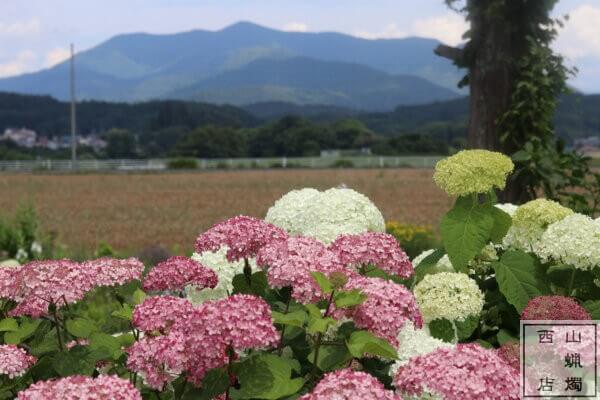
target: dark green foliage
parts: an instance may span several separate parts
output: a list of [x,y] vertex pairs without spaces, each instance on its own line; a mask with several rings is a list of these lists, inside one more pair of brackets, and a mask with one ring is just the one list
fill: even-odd
[[195,159],[183,158],[179,158],[171,160],[167,163],[167,167],[170,169],[183,169],[185,170],[190,169],[194,169],[198,168],[198,164],[196,160]]

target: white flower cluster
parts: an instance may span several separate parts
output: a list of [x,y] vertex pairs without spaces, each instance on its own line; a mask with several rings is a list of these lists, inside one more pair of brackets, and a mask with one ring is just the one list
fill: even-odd
[[476,282],[466,274],[454,272],[442,272],[440,273],[427,275],[414,287],[414,294],[423,316],[425,322],[430,322],[436,319],[444,318],[450,321],[462,321],[471,316],[480,314],[484,304],[484,295],[479,288]]
[[542,236],[541,240],[534,246],[534,251],[539,258],[544,262],[554,261],[574,266],[575,268],[583,270],[590,270],[597,266],[600,266],[600,222],[582,214],[573,214],[557,222],[551,224]]
[[412,321],[407,321],[397,336],[399,344],[398,351],[398,360],[390,367],[390,374],[395,375],[398,368],[409,363],[410,358],[417,356],[427,354],[441,347],[452,347],[453,344],[445,342],[439,339],[433,337],[424,329],[416,329]]
[[[455,271],[451,263],[447,254],[446,254],[441,258],[439,259],[435,266],[431,269],[430,273],[449,272],[455,272]],[[413,259],[412,263],[415,269],[418,270],[419,266],[424,259],[433,253],[436,249],[430,249],[424,251]]]
[[300,235],[313,237],[326,244],[332,243],[340,234],[352,234],[368,232],[385,232],[385,224],[382,214],[372,202],[365,196],[351,189],[343,188],[333,188],[323,192],[310,188],[291,191],[275,202],[275,203],[268,211],[264,221],[271,223],[284,229],[291,235]]
[[16,267],[20,266],[20,264],[17,260],[13,259],[9,259],[0,262],[0,267]]
[[[218,285],[214,288],[205,288],[200,290],[191,285],[185,288],[188,299],[196,305],[209,300],[214,300],[224,298],[230,295],[233,290],[232,279],[237,275],[243,273],[244,265],[244,260],[233,262],[229,262],[226,257],[228,246],[223,246],[216,252],[206,251],[200,254],[194,253],[191,258],[204,266],[213,270],[216,274],[218,278]],[[258,270],[254,259],[250,259],[249,262],[253,272]]]
[[500,204],[495,204],[495,206],[506,213],[510,216],[513,217],[515,214],[518,208],[518,206],[511,203],[498,203]]

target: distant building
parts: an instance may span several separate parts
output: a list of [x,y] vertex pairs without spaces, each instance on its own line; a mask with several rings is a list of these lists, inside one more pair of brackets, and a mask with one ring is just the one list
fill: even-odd
[[6,128],[1,138],[3,140],[11,140],[19,146],[27,148],[33,148],[36,144],[37,138],[37,134],[35,131],[24,128],[16,129],[10,128]]

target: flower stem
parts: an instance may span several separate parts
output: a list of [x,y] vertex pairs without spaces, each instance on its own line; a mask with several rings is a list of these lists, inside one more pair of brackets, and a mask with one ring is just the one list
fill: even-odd
[[225,400],[230,400],[230,393],[231,383],[233,379],[232,369],[233,357],[235,353],[234,352],[232,345],[229,345],[227,349],[228,357],[227,373],[229,381],[229,382],[225,395]]
[[[282,328],[281,335],[281,339],[279,345],[278,351],[278,355],[281,356],[283,349],[284,336],[286,329],[286,325],[284,324]],[[291,300],[291,292],[290,294],[287,301],[286,306],[284,313],[285,314],[287,314],[288,313]]]
[[243,272],[247,282],[249,288],[251,287],[252,273],[251,267],[250,267],[248,259],[245,256],[244,259],[244,267]]
[[575,273],[576,275],[576,270],[574,267],[570,278],[567,295],[570,296],[572,295],[572,288],[574,283]]
[[59,349],[61,352],[65,350],[64,349],[61,334],[60,325],[57,312],[56,305],[52,304],[51,307],[54,319],[54,322],[56,330]]
[[[315,352],[313,360],[313,367],[311,371],[310,378],[313,379],[316,375],[318,370],[317,363],[319,352],[322,342],[323,337],[323,333],[319,332],[316,339],[315,344]],[[333,300],[335,292],[333,289],[328,300],[328,303],[323,317],[326,318],[328,317]]]

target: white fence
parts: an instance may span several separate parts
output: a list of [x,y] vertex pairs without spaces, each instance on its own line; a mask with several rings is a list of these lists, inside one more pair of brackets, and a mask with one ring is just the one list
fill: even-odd
[[[442,156],[358,156],[356,157],[312,157],[292,158],[288,157],[268,158],[241,158],[219,159],[196,159],[197,168],[205,170],[212,169],[257,169],[280,168],[349,168],[353,167],[360,168],[398,168],[402,167],[421,168],[432,168]],[[169,159],[113,159],[111,160],[80,160],[73,163],[69,160],[40,160],[0,161],[0,172],[66,171],[160,171],[169,169]]]

